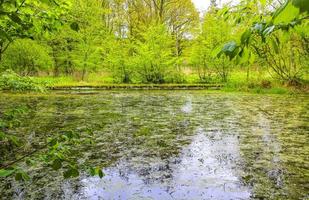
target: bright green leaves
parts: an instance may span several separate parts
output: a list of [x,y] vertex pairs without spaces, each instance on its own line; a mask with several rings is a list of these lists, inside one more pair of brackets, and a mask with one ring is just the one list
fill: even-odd
[[297,18],[300,12],[300,10],[299,8],[294,6],[291,1],[286,1],[286,3],[279,8],[275,13],[273,17],[273,20],[274,24],[287,23],[288,23]]
[[92,176],[96,176],[97,175],[101,178],[105,177],[103,176],[105,175],[100,167],[95,167],[97,168],[90,168],[90,173]]
[[270,39],[271,45],[277,55],[279,52],[279,44],[280,42],[278,38],[276,37],[271,37]]
[[260,0],[260,3],[263,5],[261,6],[265,6],[267,2],[267,0]]
[[26,172],[19,168],[15,168],[11,167],[12,168],[4,169],[0,169],[0,178],[3,178],[8,177],[14,175],[15,175],[15,180],[18,181],[26,181],[30,180],[30,177]]
[[[0,25],[0,40],[1,44],[6,44],[11,42],[17,38],[26,38],[24,37],[32,38],[37,35],[42,35],[47,33],[48,31],[52,31],[60,28],[63,23],[62,17],[67,11],[67,3],[59,3],[55,0],[33,0],[29,1],[2,1],[0,8],[0,16],[1,20]],[[1,48],[0,54],[7,49],[5,48]]]
[[241,43],[244,44],[248,44],[252,33],[249,29],[245,31],[241,36]]
[[15,169],[6,169],[8,170],[4,169],[0,169],[0,177],[5,177],[9,176],[15,172]]
[[55,5],[59,6],[58,2],[55,0],[41,0],[39,1],[45,4],[51,5]]
[[251,55],[251,53],[248,49],[247,47],[244,47],[239,54],[239,56],[237,56],[236,61],[238,64],[243,64],[248,62]]
[[230,42],[225,44],[221,51],[218,55],[220,56],[223,53],[231,58],[229,59],[237,58],[237,63],[242,63],[246,61],[253,62],[254,58],[254,54],[250,52],[250,54],[246,53],[247,50],[246,47],[250,46],[252,35],[259,36],[262,42],[265,43],[269,40],[271,46],[274,50],[275,53],[279,53],[279,47],[278,49],[279,42],[278,38],[271,37],[274,32],[278,30],[282,30],[286,31],[295,26],[301,23],[301,20],[299,20],[299,17],[302,12],[308,12],[308,7],[309,1],[303,0],[287,0],[284,4],[275,11],[270,22],[264,22],[266,21],[258,22],[254,22],[253,25],[242,34],[240,40],[241,42],[239,46],[234,42]]
[[299,8],[301,13],[307,12],[308,14],[309,12],[309,1],[307,0],[292,0],[292,4],[296,7]]
[[278,9],[277,9],[273,16],[272,20],[274,24],[286,24],[290,23],[295,20],[298,20],[300,14],[305,13],[305,15],[308,15],[309,9],[309,1],[307,0],[288,0]]

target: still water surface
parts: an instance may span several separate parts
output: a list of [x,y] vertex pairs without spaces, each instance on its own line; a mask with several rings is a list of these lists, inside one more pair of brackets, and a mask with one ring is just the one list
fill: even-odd
[[309,96],[264,95],[221,93],[202,91],[124,91],[74,92],[62,91],[45,95],[22,95],[0,94],[0,110],[25,105],[31,108],[30,115],[21,119],[22,125],[15,131],[23,135],[30,148],[43,141],[46,136],[54,134],[61,130],[91,130],[96,136],[95,147],[86,147],[79,150],[85,152],[85,158],[79,158],[81,162],[85,160],[91,161],[95,165],[104,165],[104,178],[88,176],[86,172],[76,179],[63,180],[61,173],[40,168],[28,169],[33,179],[28,183],[22,184],[12,181],[8,188],[8,181],[0,181],[0,191],[3,199],[219,199],[309,199]]

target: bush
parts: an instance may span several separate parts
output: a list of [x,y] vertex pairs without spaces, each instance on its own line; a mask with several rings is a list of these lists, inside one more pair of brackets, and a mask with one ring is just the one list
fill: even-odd
[[1,67],[3,70],[10,69],[14,71],[23,76],[28,75],[37,75],[39,71],[45,71],[49,69],[53,66],[53,61],[49,54],[49,48],[43,46],[32,40],[28,39],[19,39],[14,41],[5,52],[3,56],[3,60],[1,62]]
[[8,70],[0,74],[0,90],[19,91],[19,92],[24,91],[29,91],[44,92],[46,89],[44,85],[44,84],[36,82],[29,77],[22,77],[17,74],[11,70]]

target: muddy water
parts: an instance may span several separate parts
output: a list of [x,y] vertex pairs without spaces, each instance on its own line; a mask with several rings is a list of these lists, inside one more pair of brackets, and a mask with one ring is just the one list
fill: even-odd
[[45,95],[18,95],[0,94],[0,110],[26,105],[31,109],[29,115],[20,119],[22,125],[14,131],[22,135],[30,148],[43,141],[46,136],[56,133],[60,130],[91,130],[96,136],[95,146],[91,148],[87,147],[79,149],[85,152],[85,157],[79,160],[87,160],[96,165],[104,165],[103,171],[105,175],[102,179],[89,176],[85,172],[77,179],[63,180],[62,173],[38,168],[28,168],[32,180],[23,184],[7,180],[0,180],[0,191],[3,199],[309,199],[309,96],[261,95],[222,93],[211,93],[203,91],[105,91],[95,93],[87,92],[79,93],[61,92]]

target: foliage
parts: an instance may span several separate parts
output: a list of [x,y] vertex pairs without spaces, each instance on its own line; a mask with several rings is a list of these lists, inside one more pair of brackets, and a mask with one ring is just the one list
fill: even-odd
[[[93,73],[103,74],[108,77],[109,82],[120,83],[179,83],[190,82],[190,77],[195,76],[199,78],[198,82],[228,82],[233,68],[241,69],[245,67],[247,71],[247,81],[249,81],[249,71],[258,65],[259,69],[268,70],[274,79],[279,79],[283,82],[295,85],[305,82],[308,71],[308,3],[303,0],[268,1],[262,0],[243,0],[235,5],[228,4],[220,5],[214,0],[205,14],[201,17],[190,0],[139,0],[135,1],[127,0],[70,0],[66,1],[58,0],[37,0],[33,1],[2,1],[1,13],[0,54],[0,65],[4,70],[9,68],[22,75],[41,75],[68,76],[72,76],[75,81],[85,82],[89,81],[89,75]],[[292,51],[283,51],[290,48]],[[26,37],[31,39],[19,39]]]
[[65,11],[71,6],[66,1],[58,0],[31,0],[33,1],[17,0],[12,1],[10,0],[1,0],[0,4],[0,62],[1,60],[2,54],[6,51],[8,47],[15,39],[27,37],[33,38],[37,35],[41,35],[45,34],[49,31],[56,29],[61,26],[62,22],[63,21],[59,19],[64,15]]
[[102,22],[101,18],[104,13],[100,7],[102,3],[98,0],[77,0],[73,9],[72,10],[72,16],[75,21],[79,23],[74,26],[70,27],[76,30],[75,38],[77,41],[72,51],[72,59],[73,65],[77,71],[81,72],[81,80],[84,80],[86,75],[87,71],[92,71],[96,69],[102,65],[102,58],[101,54],[103,53],[102,47],[104,44],[104,40],[106,36],[106,33],[103,21]]
[[24,91],[28,91],[43,92],[46,90],[44,85],[45,84],[34,81],[32,78],[27,77],[23,77],[17,74],[10,70],[8,70],[0,74],[0,90],[5,90],[21,92]]
[[[282,2],[274,0],[242,0],[236,5],[227,4],[220,7],[212,0],[210,7],[201,18],[191,0],[33,0],[29,1],[19,0],[1,0],[0,5],[0,64],[2,73],[0,77],[0,89],[16,91],[45,91],[45,84],[39,81],[41,75],[54,76],[46,78],[55,85],[66,86],[78,85],[87,86],[109,84],[102,87],[111,88],[115,87],[111,83],[125,83],[118,88],[131,88],[137,83],[149,84],[151,88],[161,88],[206,87],[198,85],[164,85],[164,83],[211,83],[215,86],[219,83],[225,83],[225,89],[264,92],[278,86],[276,80],[293,85],[298,85],[308,78],[308,36],[308,0],[286,0]],[[90,174],[104,176],[100,166],[91,167],[86,163],[82,163],[75,158],[85,156],[79,149],[83,144],[91,145],[93,141],[92,132],[86,129],[80,130],[59,130],[45,138],[44,143],[23,155],[21,160],[17,159],[8,163],[9,155],[1,161],[0,177],[15,176],[16,180],[27,180],[31,178],[20,164],[25,161],[27,165],[40,165],[61,172],[65,178],[77,177],[82,170],[88,170]],[[1,153],[6,153],[24,145],[21,139],[12,134],[19,123],[15,118],[28,112],[21,110],[1,112],[0,135]],[[135,137],[142,137],[148,134],[148,130],[141,130]],[[246,77],[237,77],[239,72],[243,73],[246,66]],[[249,69],[254,71],[251,76],[258,76],[249,78]],[[274,89],[279,94],[287,90]],[[138,85],[135,87],[150,88],[145,85]],[[267,75],[259,75],[265,72],[270,71]],[[162,84],[156,87],[150,84]],[[164,145],[165,141],[160,141],[160,145]],[[31,78],[26,76],[36,76]]]
[[105,55],[104,64],[109,71],[113,74],[114,82],[119,83],[128,83],[132,82],[133,76],[134,76],[133,49],[134,46],[129,41],[125,40],[123,41],[114,37],[110,37],[107,47],[105,50]]
[[[308,19],[308,7],[309,3],[302,0],[287,0],[271,13],[271,17],[263,14],[258,15],[259,19],[255,21],[248,22],[253,25],[244,31],[240,38],[240,44],[233,41],[227,42],[218,54],[218,56],[224,54],[237,61],[248,62],[254,62],[254,54],[256,54],[260,57],[263,58],[268,65],[282,81],[284,81],[290,84],[299,84],[302,75],[301,71],[307,71],[308,64],[308,49],[306,46],[308,39],[308,33],[305,28],[307,24],[306,20]],[[239,8],[244,10],[252,8],[252,6],[245,5],[245,6]],[[286,51],[287,48],[291,49],[290,51]]]
[[203,21],[202,31],[193,44],[189,54],[190,64],[196,69],[201,82],[211,82],[213,78],[214,74],[217,74],[223,82],[227,81],[231,63],[225,56],[218,58],[214,57],[213,54],[219,47],[232,38],[231,28],[225,20],[221,17],[216,15],[217,11],[213,7],[204,17],[204,23]]
[[149,83],[165,83],[165,77],[168,72],[172,71],[172,67],[175,66],[176,60],[173,56],[172,51],[169,47],[170,47],[172,42],[169,36],[165,26],[162,24],[154,24],[145,29],[147,30],[141,34],[142,38],[136,42],[136,54],[134,63],[137,69],[136,71],[141,78],[142,82]]
[[21,163],[25,163],[27,167],[42,166],[47,166],[56,171],[61,170],[64,178],[70,178],[79,176],[80,170],[88,170],[91,175],[97,175],[102,178],[104,174],[98,166],[94,168],[85,162],[83,163],[78,162],[77,158],[83,154],[79,151],[80,145],[84,145],[93,144],[92,133],[88,129],[75,131],[69,130],[64,130],[47,138],[45,144],[37,146],[34,150],[23,152],[23,155],[8,162],[10,153],[18,151],[17,147],[24,145],[20,134],[15,136],[14,131],[21,123],[18,119],[24,115],[29,114],[29,109],[26,107],[17,107],[17,108],[0,113],[1,116],[0,121],[0,140],[1,158],[5,158],[0,160],[0,178],[14,176],[16,181],[27,181],[31,179],[26,169],[22,167]]
[[53,61],[49,54],[49,48],[45,46],[39,44],[35,41],[28,39],[18,39],[13,42],[6,51],[3,56],[3,59],[1,63],[1,68],[5,70],[8,69],[14,70],[14,71],[23,76],[36,75],[41,71],[47,71],[51,69],[53,65]]
[[54,65],[53,72],[54,76],[58,76],[62,74],[68,75],[72,75],[74,71],[74,67],[72,59],[72,52],[76,46],[77,42],[79,41],[75,38],[76,33],[68,27],[66,27],[59,31],[57,35],[53,35],[47,39],[47,41],[48,45],[52,48],[51,54],[54,60]]

